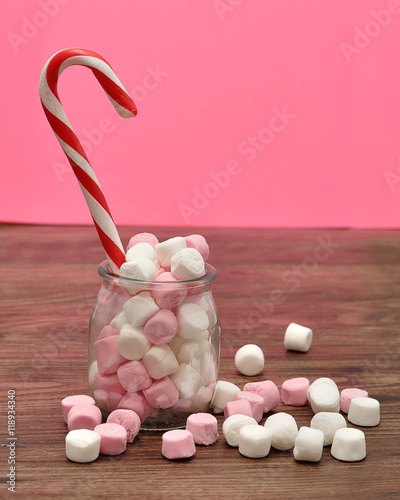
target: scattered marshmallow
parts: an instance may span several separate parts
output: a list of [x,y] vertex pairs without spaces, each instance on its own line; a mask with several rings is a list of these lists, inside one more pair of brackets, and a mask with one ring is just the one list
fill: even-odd
[[340,412],[340,394],[338,388],[330,384],[326,383],[320,383],[309,388],[308,394],[308,398],[312,409],[314,413],[323,412]]
[[169,269],[171,266],[171,258],[181,250],[187,248],[186,240],[182,237],[174,237],[160,243],[156,244],[155,249],[158,257],[160,261],[162,267]]
[[348,389],[343,389],[340,394],[340,409],[342,412],[347,414],[349,410],[351,401],[354,397],[368,397],[368,392],[364,390],[356,388],[346,388]]
[[293,452],[295,460],[300,461],[304,461],[317,462],[321,460],[323,448],[324,436],[323,432],[318,429],[307,427],[300,427],[299,431],[296,437]]
[[253,415],[250,403],[244,399],[240,399],[238,400],[230,401],[225,404],[224,411],[224,415],[225,419],[232,415],[239,414],[246,415],[253,418]]
[[322,431],[324,435],[324,446],[331,445],[333,440],[334,435],[337,430],[341,428],[348,427],[345,418],[340,413],[332,412],[320,412],[315,414],[311,420],[310,425],[311,428],[318,429]]
[[91,404],[77,404],[70,409],[68,413],[67,422],[69,431],[80,429],[94,430],[95,427],[101,423],[102,419],[102,415],[100,410],[98,407]]
[[205,262],[206,261],[207,261],[209,257],[209,246],[205,238],[201,235],[197,234],[194,234],[189,236],[185,237],[185,240],[188,248],[193,248],[197,250],[201,255]]
[[211,406],[213,407],[214,413],[221,413],[223,410],[227,402],[234,400],[236,395],[240,390],[240,388],[231,382],[219,380],[216,385],[213,398],[211,401]]
[[118,374],[118,378],[121,384],[126,391],[131,393],[140,390],[144,389],[150,386],[152,382],[152,379],[141,360],[134,360],[126,363],[120,366],[117,373]]
[[258,425],[244,425],[239,432],[239,452],[244,456],[251,458],[262,458],[268,456],[271,446],[271,432],[268,428]]
[[171,273],[179,280],[185,281],[197,279],[204,275],[205,271],[204,261],[202,255],[195,248],[184,248],[174,255],[171,259]]
[[151,349],[151,342],[146,337],[142,327],[134,327],[129,324],[125,324],[121,329],[120,333],[117,340],[117,348],[119,353],[127,360],[139,360]]
[[348,419],[352,424],[360,426],[367,427],[377,426],[380,421],[380,405],[379,401],[373,398],[369,397],[356,397],[351,400],[350,406],[348,414]]
[[209,319],[207,313],[198,305],[191,303],[185,303],[180,306],[177,316],[178,326],[178,335],[186,339],[190,339],[195,337],[205,331],[209,326]]
[[243,390],[247,392],[251,392],[259,395],[264,398],[263,412],[266,413],[272,410],[278,406],[280,402],[280,396],[278,387],[270,380],[265,381],[248,383],[245,385]]
[[271,430],[271,443],[273,448],[280,450],[287,450],[293,447],[298,433],[298,428],[294,417],[287,413],[279,412],[268,417],[263,425]]
[[178,331],[178,323],[175,315],[168,309],[159,309],[146,323],[144,329],[144,334],[150,342],[156,345],[160,345],[165,344],[171,341]]
[[185,363],[179,365],[178,370],[169,376],[178,389],[180,393],[180,398],[182,399],[193,400],[201,386],[203,386],[203,380],[199,373],[192,367]]
[[263,370],[265,361],[264,355],[262,349],[258,346],[254,344],[248,344],[243,346],[236,352],[234,361],[238,371],[244,375],[248,376],[252,376],[257,375]]
[[149,318],[159,310],[158,304],[157,305],[149,292],[143,292],[131,298],[124,304],[123,309],[125,312],[131,325],[134,326],[143,326]]
[[168,345],[153,345],[147,353],[143,356],[142,360],[145,367],[150,376],[155,379],[160,379],[176,372],[179,368],[179,364],[173,352]]
[[262,419],[263,415],[263,411],[264,399],[258,394],[245,391],[238,391],[235,396],[235,400],[246,400],[250,403],[252,414],[251,416],[259,423]]
[[92,397],[85,395],[71,395],[63,398],[61,402],[64,421],[67,423],[68,421],[68,414],[71,408],[79,404],[84,404],[95,405],[95,401]]
[[160,408],[164,409],[169,408],[175,405],[179,398],[179,391],[175,385],[169,377],[167,376],[162,378],[154,381],[147,389],[143,389],[143,394],[146,399],[150,405],[154,408]]
[[98,458],[100,451],[101,436],[93,430],[83,429],[77,429],[69,432],[66,437],[65,441],[66,451],[66,455],[69,460],[80,463],[87,463],[92,462]]
[[351,462],[363,460],[366,456],[366,448],[365,435],[361,430],[353,428],[349,428],[345,427],[337,430],[334,436],[331,448],[331,454],[335,459],[347,462]]
[[[131,280],[149,281],[153,281],[157,276],[157,269],[154,263],[151,260],[144,258],[139,259],[123,263],[120,269],[120,276],[123,278],[127,278]],[[132,284],[127,284],[126,287],[129,291],[136,291],[136,285]]]
[[164,271],[157,276],[155,280],[157,282],[166,282],[166,285],[158,284],[152,286],[152,295],[157,304],[160,308],[173,309],[179,306],[186,298],[188,291],[185,285],[178,283],[178,279],[169,272]]
[[172,460],[176,459],[189,458],[195,454],[196,450],[194,441],[192,433],[187,430],[173,430],[165,432],[162,436],[162,455],[166,458]]
[[122,356],[118,350],[117,345],[118,339],[118,335],[112,335],[105,338],[100,339],[95,341],[93,346],[97,362],[98,370],[101,374],[111,374],[116,372],[120,365],[127,360]]
[[154,248],[150,243],[145,242],[141,242],[136,244],[129,249],[126,254],[126,262],[136,261],[144,259],[152,262],[157,270],[160,268],[160,262]]
[[107,423],[112,423],[122,425],[125,429],[127,433],[127,442],[131,444],[138,433],[140,429],[141,422],[140,418],[138,414],[132,410],[124,409],[117,409],[110,413],[107,419]]
[[126,251],[129,252],[130,248],[139,243],[148,243],[154,248],[159,242],[158,238],[154,235],[154,234],[145,232],[143,233],[139,233],[135,235],[129,240]]
[[208,413],[196,413],[188,416],[186,424],[186,429],[192,433],[195,444],[202,445],[210,445],[214,444],[217,440],[219,435],[218,432],[218,423],[216,418],[212,415]]
[[309,387],[310,383],[308,379],[303,377],[298,377],[284,381],[281,388],[281,398],[283,403],[288,405],[295,406],[302,406],[307,404],[307,391]]
[[101,439],[100,448],[100,454],[112,456],[119,455],[126,450],[127,440],[127,432],[125,428],[121,425],[116,423],[102,423],[104,424],[97,425],[94,430],[96,432],[100,435]]
[[235,414],[227,418],[224,422],[222,427],[222,431],[225,438],[228,444],[233,447],[239,447],[239,435],[240,429],[246,425],[253,425],[258,426],[256,420],[251,417],[244,415],[239,414]]
[[297,324],[292,322],[287,328],[285,333],[284,340],[284,347],[288,350],[293,350],[303,352],[307,352],[311,345],[313,337],[313,333],[311,329]]

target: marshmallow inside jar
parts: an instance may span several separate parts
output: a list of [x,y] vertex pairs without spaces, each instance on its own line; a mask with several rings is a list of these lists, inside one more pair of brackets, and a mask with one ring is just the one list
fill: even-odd
[[112,271],[106,261],[100,264],[98,270],[102,283],[90,321],[88,357],[90,393],[106,420],[110,413],[116,410],[132,410],[129,401],[142,401],[148,410],[141,412],[141,430],[168,430],[185,427],[188,416],[193,413],[208,411],[214,394],[218,375],[221,330],[211,288],[217,274],[215,269],[203,260],[208,254],[208,247],[204,238],[196,234],[186,238],[179,236],[162,241],[150,233],[140,233],[129,240],[126,256],[126,263],[121,266],[119,275]]

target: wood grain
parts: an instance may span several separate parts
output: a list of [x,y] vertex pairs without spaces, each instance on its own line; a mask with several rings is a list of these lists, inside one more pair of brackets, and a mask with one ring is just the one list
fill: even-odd
[[[399,479],[400,285],[400,231],[233,229],[148,228],[162,239],[179,234],[202,233],[208,239],[211,249],[210,261],[219,271],[213,290],[223,330],[220,377],[242,386],[252,380],[271,379],[279,386],[288,377],[305,376],[312,380],[320,376],[333,377],[340,389],[351,386],[364,388],[381,402],[381,425],[366,429],[367,458],[359,463],[342,463],[332,458],[326,446],[320,464],[296,463],[291,452],[272,451],[265,459],[253,460],[244,458],[221,437],[213,447],[198,447],[195,457],[187,461],[170,462],[161,456],[161,433],[142,432],[124,454],[118,457],[101,456],[95,463],[81,465],[69,462],[65,456],[64,441],[67,430],[61,415],[60,400],[67,395],[87,392],[86,371],[88,321],[100,284],[96,266],[104,257],[94,229],[90,227],[0,225],[0,337],[1,343],[0,426],[1,444],[7,444],[7,390],[15,389],[17,405],[17,498],[59,498],[104,499],[117,498],[232,498],[236,499],[295,498],[400,498]],[[267,358],[264,372],[256,377],[243,377],[234,368],[233,355],[240,346],[250,342],[261,345]],[[285,352],[282,335],[290,322],[298,322],[314,329],[314,342],[308,354]],[[0,447],[0,499],[7,496],[8,449]],[[280,409],[294,415],[299,425],[308,425],[312,415],[308,407],[294,408],[281,405]],[[144,229],[123,227],[120,231],[124,243],[135,233]]]

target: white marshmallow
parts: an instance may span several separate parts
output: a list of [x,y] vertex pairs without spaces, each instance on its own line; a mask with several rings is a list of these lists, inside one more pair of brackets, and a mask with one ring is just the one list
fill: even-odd
[[67,458],[73,462],[84,463],[92,462],[98,458],[100,450],[101,437],[98,433],[92,430],[84,429],[76,429],[78,430],[73,430],[68,433],[65,439],[66,453]]
[[110,322],[110,326],[119,332],[120,332],[121,329],[123,325],[129,323],[129,320],[125,312],[123,310],[117,314]]
[[152,378],[159,379],[172,374],[178,370],[179,366],[178,362],[173,352],[165,343],[164,345],[153,345],[147,353],[143,356],[142,361],[147,371]]
[[345,427],[337,430],[334,436],[331,449],[331,453],[333,457],[339,460],[348,462],[359,461],[364,459],[366,455],[366,448],[365,435],[360,429],[350,428]]
[[262,349],[258,346],[254,344],[248,344],[243,346],[236,352],[235,357],[235,365],[239,372],[246,376],[252,376],[257,375],[263,370],[265,361],[264,355]]
[[330,384],[324,383],[320,383],[312,387],[310,386],[308,393],[308,398],[312,409],[314,413],[323,412],[340,412],[340,394],[338,388]]
[[[154,281],[157,275],[157,268],[151,260],[144,258],[139,259],[123,263],[120,269],[120,276],[124,278],[128,278],[133,280],[146,281]],[[129,290],[131,290],[132,286],[137,286],[135,285],[129,284],[125,287]],[[121,284],[124,284],[123,280]]]
[[124,304],[123,309],[125,312],[131,325],[134,326],[143,326],[148,319],[156,312],[160,309],[159,308],[151,296],[150,292],[143,292],[137,295],[136,295],[130,299]]
[[178,335],[175,335],[174,337],[167,345],[171,348],[175,355],[176,356],[178,355],[180,348],[185,341],[186,343],[186,339],[183,338]]
[[222,427],[222,431],[225,438],[228,444],[233,447],[239,447],[239,433],[242,428],[247,425],[253,425],[258,426],[256,420],[251,417],[245,415],[239,414],[234,414],[227,418],[224,422]]
[[289,414],[282,412],[278,412],[268,417],[263,425],[271,430],[271,443],[273,448],[280,450],[288,450],[294,446],[296,437],[298,433],[298,428],[294,417]]
[[185,238],[181,237],[174,237],[160,243],[156,244],[155,250],[160,261],[162,267],[169,269],[171,265],[171,258],[181,250],[187,248]]
[[294,350],[304,352],[308,351],[311,345],[313,337],[313,333],[311,329],[297,324],[292,322],[287,328],[285,333],[284,340],[284,347],[288,350]]
[[268,428],[258,425],[244,425],[239,432],[239,452],[244,456],[251,458],[262,458],[267,456],[270,450],[271,444],[271,432]]
[[171,274],[179,280],[193,280],[204,275],[205,271],[204,261],[203,258],[199,252],[193,248],[186,248],[181,250],[171,258]]
[[318,378],[311,383],[307,391],[307,398],[309,401],[309,394],[311,390],[315,387],[320,384],[327,384],[338,389],[338,387],[336,383],[330,378],[325,377],[322,377]]
[[180,399],[192,400],[196,395],[200,387],[204,385],[202,378],[198,372],[192,367],[185,363],[179,365],[178,370],[170,376],[170,378],[178,389],[180,393]]
[[221,413],[224,408],[226,403],[234,400],[236,395],[241,389],[233,383],[226,381],[219,380],[216,385],[214,395],[211,404],[213,408],[214,413]]
[[121,329],[120,333],[117,340],[117,348],[119,353],[125,358],[129,360],[139,360],[151,349],[151,344],[143,333],[143,327],[133,327],[129,324],[125,324]]
[[126,256],[126,262],[134,261],[141,259],[147,259],[151,261],[155,266],[157,270],[160,268],[160,262],[155,250],[152,245],[146,242],[141,242],[136,244],[127,251]]
[[213,374],[212,365],[215,355],[215,350],[211,343],[201,338],[197,337],[193,339],[183,342],[178,352],[177,359],[179,363],[186,363],[193,367],[202,376],[204,384],[207,385],[210,383]]
[[96,374],[97,372],[98,374],[98,368],[97,361],[93,361],[90,365],[89,369],[88,370],[88,384],[91,390],[98,388],[98,384],[95,378]]
[[356,397],[351,400],[348,415],[348,419],[352,424],[365,427],[377,426],[380,421],[380,405],[379,401],[373,398],[369,397]]
[[324,446],[332,444],[333,438],[335,433],[338,429],[347,427],[346,421],[342,414],[334,412],[319,412],[314,415],[310,423],[310,427],[314,429],[318,429],[322,431],[324,435]]
[[307,427],[300,427],[299,431],[296,437],[293,452],[295,460],[302,461],[318,462],[321,458],[323,449],[324,435],[321,430]]
[[183,303],[179,309],[177,314],[178,326],[178,335],[186,339],[192,339],[200,334],[209,327],[209,319],[207,313],[198,305],[190,303]]

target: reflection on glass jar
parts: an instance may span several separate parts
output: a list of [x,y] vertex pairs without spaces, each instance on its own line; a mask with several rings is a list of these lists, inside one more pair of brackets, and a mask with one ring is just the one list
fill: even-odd
[[116,408],[133,409],[142,420],[142,429],[164,430],[185,426],[188,414],[207,411],[213,395],[218,375],[220,340],[221,335],[219,321],[210,287],[216,276],[216,270],[206,263],[206,275],[191,281],[165,281],[143,282],[113,275],[106,261],[99,265],[99,273],[103,281],[90,322],[89,341],[88,374],[90,392],[105,417]]

